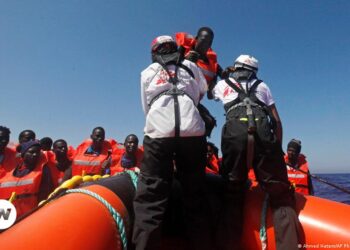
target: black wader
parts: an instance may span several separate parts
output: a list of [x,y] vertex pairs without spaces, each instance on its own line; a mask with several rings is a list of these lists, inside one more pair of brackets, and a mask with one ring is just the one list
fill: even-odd
[[222,215],[217,234],[217,243],[219,249],[239,249],[239,246],[242,234],[244,213],[244,200],[247,183],[248,167],[253,167],[257,179],[262,188],[269,194],[270,205],[273,212],[273,220],[275,228],[276,246],[278,250],[287,250],[298,249],[298,232],[299,222],[295,210],[295,204],[294,191],[291,187],[287,174],[286,166],[284,161],[282,148],[272,131],[270,121],[266,109],[257,104],[252,107],[256,124],[256,132],[253,134],[254,138],[254,152],[252,162],[252,166],[247,166],[248,125],[246,107],[241,105],[233,108],[227,113],[226,122],[222,130],[222,141],[221,145],[223,157],[221,173],[224,177],[226,181],[226,189]]
[[186,225],[185,232],[189,240],[188,249],[211,249],[209,230],[209,221],[206,215],[206,205],[204,195],[205,172],[206,156],[206,141],[205,137],[197,137],[163,138],[155,139],[145,136],[143,144],[144,148],[144,158],[142,162],[134,205],[135,217],[135,222],[133,238],[133,242],[137,243],[136,250],[148,249],[153,250],[160,249],[162,226],[164,215],[168,202],[174,171],[174,161],[177,170],[180,183],[182,187],[185,217]]

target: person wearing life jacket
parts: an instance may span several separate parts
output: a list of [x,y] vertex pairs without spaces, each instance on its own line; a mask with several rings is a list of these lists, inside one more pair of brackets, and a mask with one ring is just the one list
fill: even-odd
[[214,33],[211,28],[207,27],[202,27],[198,30],[196,38],[190,34],[183,32],[176,33],[176,42],[180,48],[183,48],[185,58],[197,64],[197,65],[201,70],[206,79],[209,89],[214,86],[217,80],[217,76],[223,77],[224,72],[220,66],[217,61],[217,55],[211,48],[213,41],[214,37]]
[[139,170],[143,156],[143,150],[141,150],[138,146],[139,141],[137,136],[133,134],[129,134],[125,139],[124,144],[124,148],[120,154],[120,159],[116,166],[112,166],[111,169],[111,175],[120,172],[127,170],[139,171]]
[[29,129],[27,129],[22,131],[21,131],[19,135],[18,140],[19,144],[33,140],[37,139],[36,138],[36,135],[34,131]]
[[183,191],[184,208],[187,216],[187,236],[189,240],[189,249],[210,249],[210,236],[205,211],[206,207],[204,198],[205,178],[206,149],[205,125],[196,106],[207,90],[206,80],[198,67],[192,62],[188,60],[182,60],[175,41],[171,36],[160,36],[153,40],[151,47],[152,63],[141,74],[141,93],[142,105],[146,118],[144,130],[145,136],[143,141],[144,155],[141,165],[137,188],[134,201],[135,220],[133,236],[133,241],[136,246],[136,250],[151,249],[159,249],[161,242],[160,234],[166,208],[168,203],[171,186],[174,175],[174,163]]
[[[263,190],[269,194],[269,203],[272,210],[276,239],[276,249],[281,250],[298,249],[298,218],[294,209],[295,203],[294,190],[289,182],[286,167],[284,162],[282,146],[282,124],[271,92],[267,84],[257,78],[258,62],[256,58],[248,55],[241,55],[234,61],[233,71],[228,79],[219,81],[212,91],[213,97],[223,103],[226,114],[226,122],[222,130],[221,148],[223,156],[221,172],[226,182],[226,188],[223,213],[218,231],[218,243],[221,244],[220,249],[229,249],[241,239],[243,224],[243,209],[247,179],[248,167],[252,166],[258,181]],[[228,234],[234,236],[229,238],[224,237]]]
[[218,149],[213,143],[209,142],[207,142],[207,160],[206,169],[206,173],[219,174],[219,169],[220,167],[218,157]]
[[287,146],[287,153],[284,157],[287,168],[289,181],[295,186],[295,191],[301,193],[305,195],[314,195],[314,191],[312,181],[309,170],[305,155],[301,154],[301,140],[292,139]]
[[20,148],[19,149],[20,144],[36,139],[36,135],[34,131],[29,129],[27,129],[22,131],[21,131],[18,137],[18,144],[16,144],[16,148],[15,146],[17,153],[17,158],[21,159]]
[[15,149],[14,149],[7,147],[10,139],[10,133],[11,133],[9,128],[2,126],[0,126],[0,182],[3,175],[4,177],[7,172],[9,172],[15,168],[16,164],[16,153]]
[[59,186],[59,185],[72,176],[71,169],[72,162],[74,155],[74,153],[72,153],[72,149],[74,151],[73,147],[69,146],[69,148],[66,141],[62,139],[58,139],[53,143],[54,163],[53,167],[50,168],[52,174],[53,180],[55,187]]
[[40,139],[41,149],[44,154],[46,154],[47,160],[48,158],[49,163],[54,161],[55,156],[52,150],[53,140],[49,137],[42,137],[44,138]]
[[12,201],[17,211],[17,217],[21,216],[25,213],[36,207],[40,201],[46,199],[49,194],[53,190],[53,186],[50,171],[47,165],[47,160],[45,156],[41,151],[40,146],[40,142],[37,140],[30,140],[32,141],[25,142],[20,145],[20,149],[22,160],[15,168],[15,169],[7,173],[0,181],[0,199],[9,199],[15,192],[15,199]]
[[105,138],[105,129],[101,127],[97,127],[93,129],[91,136],[90,135],[91,140],[86,140],[81,144],[77,147],[75,156],[72,163],[72,176],[85,174],[86,175],[103,175],[109,173],[110,169],[112,149],[111,145]]
[[39,140],[40,141],[42,153],[44,153],[48,161],[47,165],[49,166],[53,180],[55,188],[57,184],[56,178],[55,180],[54,176],[55,176],[54,174],[56,170],[55,161],[55,155],[52,150],[52,148],[53,140],[49,137],[44,137]]

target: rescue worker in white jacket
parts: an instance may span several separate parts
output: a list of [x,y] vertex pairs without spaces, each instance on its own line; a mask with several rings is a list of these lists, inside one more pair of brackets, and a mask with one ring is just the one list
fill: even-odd
[[187,228],[190,249],[209,249],[210,245],[205,239],[209,239],[208,225],[204,214],[204,185],[206,158],[206,148],[205,125],[196,107],[207,90],[206,80],[198,67],[193,63],[187,60],[182,60],[176,44],[171,36],[158,36],[152,43],[152,57],[153,63],[141,73],[141,90],[142,104],[146,117],[146,122],[144,130],[145,135],[143,143],[144,149],[144,156],[141,166],[136,195],[134,202],[135,220],[133,240],[137,250],[150,249],[160,249],[160,241],[161,227],[170,192],[175,166],[183,191],[183,197]]

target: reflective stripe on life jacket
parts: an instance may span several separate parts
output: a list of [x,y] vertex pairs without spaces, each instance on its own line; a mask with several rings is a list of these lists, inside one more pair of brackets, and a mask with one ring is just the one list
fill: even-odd
[[89,139],[85,141],[77,147],[76,153],[72,163],[72,176],[78,175],[82,175],[84,171],[88,175],[101,174],[102,170],[102,165],[109,157],[112,151],[111,144],[105,140],[103,144],[102,149],[99,155],[91,154],[86,154],[87,149],[91,146],[92,140]]
[[1,179],[0,188],[0,199],[10,199],[12,192],[16,192],[16,199],[12,202],[16,208],[18,217],[29,211],[38,205],[38,195],[42,177],[42,172],[43,168],[47,163],[46,155],[42,154],[41,155],[39,162],[32,172],[22,177],[17,177],[13,175],[15,170],[9,172]]
[[[305,195],[309,195],[310,193],[309,186],[309,182],[308,175],[301,172],[287,165],[287,169],[288,177],[289,181],[294,185],[295,185],[295,191],[301,193]],[[300,154],[298,158],[298,160],[297,167],[304,172],[309,173],[309,168],[304,155]],[[288,155],[285,155],[284,158],[286,163],[288,164]]]
[[[210,47],[206,54],[206,56],[208,60],[208,62],[199,59],[196,64],[201,70],[206,79],[208,84],[216,77],[218,69],[217,56],[215,52],[214,52]],[[180,32],[175,35],[177,45],[185,48],[185,56],[191,51],[189,50],[193,50],[196,43],[196,42],[195,38],[191,35],[187,33],[183,32]]]

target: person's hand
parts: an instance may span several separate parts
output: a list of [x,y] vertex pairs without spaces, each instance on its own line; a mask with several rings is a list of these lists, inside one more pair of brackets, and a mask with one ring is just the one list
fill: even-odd
[[225,70],[224,69],[221,73],[221,79],[227,79],[231,73],[235,71],[235,68],[231,66],[230,67],[226,67]]
[[191,61],[195,63],[198,61],[200,54],[197,52],[193,50],[192,50],[186,55],[186,59]]
[[110,156],[107,160],[102,163],[101,167],[104,173],[105,172],[110,168],[112,162],[112,158]]

